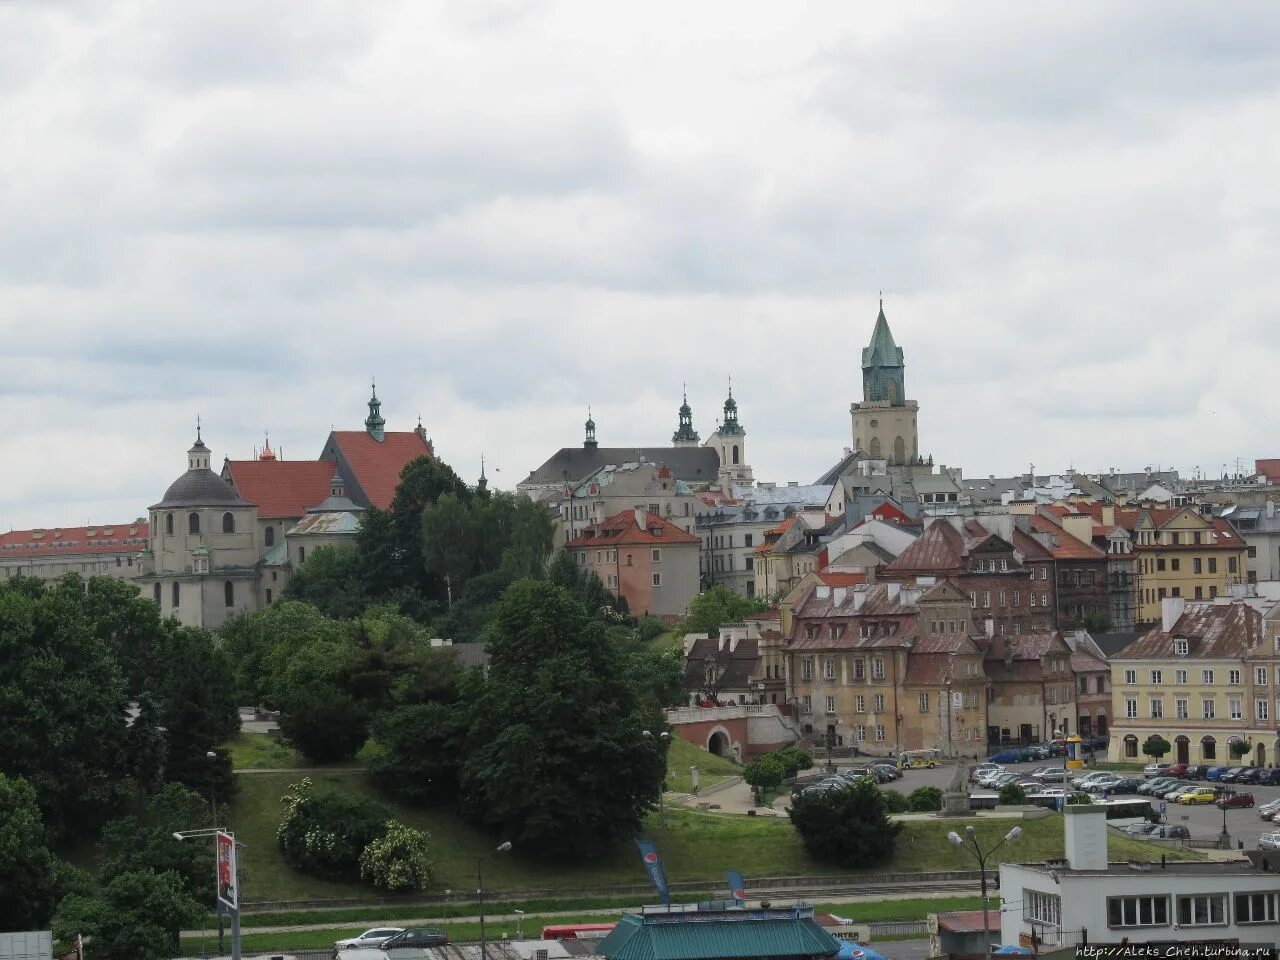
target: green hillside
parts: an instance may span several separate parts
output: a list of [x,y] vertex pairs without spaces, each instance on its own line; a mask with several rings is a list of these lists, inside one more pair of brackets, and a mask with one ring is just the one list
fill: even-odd
[[669,745],[667,787],[670,792],[689,793],[692,789],[692,778],[690,767],[696,763],[700,772],[700,790],[731,777],[740,775],[742,769],[730,760],[710,753],[674,735]]

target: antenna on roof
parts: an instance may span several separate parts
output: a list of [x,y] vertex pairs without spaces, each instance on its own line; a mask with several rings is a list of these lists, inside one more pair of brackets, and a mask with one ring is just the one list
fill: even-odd
[[201,418],[199,414],[197,414],[197,441],[201,440]]

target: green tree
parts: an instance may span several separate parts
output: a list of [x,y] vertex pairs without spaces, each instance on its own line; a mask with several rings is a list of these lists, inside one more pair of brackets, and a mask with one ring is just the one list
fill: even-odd
[[774,752],[786,769],[785,778],[795,777],[800,771],[811,769],[813,765],[813,758],[811,753],[801,748],[794,746],[790,746]]
[[368,757],[369,773],[376,784],[389,795],[408,803],[421,804],[450,799],[457,795],[459,774],[466,741],[468,719],[463,710],[452,703],[429,702],[398,706],[379,714],[373,722],[374,743]]
[[85,585],[73,574],[50,589],[37,590],[27,583],[0,583],[0,717],[4,718],[0,740],[0,771],[25,778],[34,788],[52,840],[93,832],[110,815],[121,798],[126,744],[125,682],[109,646],[96,635],[85,607]]
[[433,503],[429,503],[421,510],[421,553],[426,571],[442,579],[446,586],[447,607],[452,608],[456,591],[459,595],[467,580],[477,565],[477,555],[481,537],[488,532],[478,528],[470,503],[453,492],[445,492]]
[[1002,787],[998,795],[998,803],[1002,805],[1023,805],[1027,803],[1027,791],[1022,785],[1015,783],[1010,783]]
[[161,633],[161,619],[159,607],[151,599],[141,597],[136,585],[110,577],[102,576],[88,579],[82,606],[97,637],[109,646],[125,676],[127,693],[136,697],[146,688],[148,679],[155,669],[158,656],[157,646]]
[[145,792],[152,793],[158,791],[164,783],[167,743],[160,710],[151,694],[144,692],[138,699],[138,713],[127,733],[125,770]]
[[687,632],[715,635],[722,624],[738,621],[749,614],[759,612],[767,608],[767,603],[761,598],[741,596],[723,586],[715,586],[697,596],[691,603],[685,626]]
[[95,895],[74,894],[65,898],[59,905],[53,928],[55,938],[65,951],[73,949],[77,934],[92,942],[92,956],[97,960],[164,960],[179,954],[179,931],[195,924],[204,914],[204,910],[186,891],[182,877],[173,872],[134,871],[117,875]]
[[809,793],[801,791],[794,794],[788,815],[808,852],[816,859],[846,867],[867,867],[882,863],[890,857],[902,827],[889,819],[886,799],[874,782],[866,777],[845,788]]
[[940,788],[929,786],[923,786],[912,791],[907,798],[909,807],[912,812],[924,812],[939,811],[942,807],[943,793]]
[[591,856],[619,839],[635,836],[646,813],[656,804],[666,769],[666,743],[642,732],[662,729],[662,715],[626,684],[619,651],[569,592],[548,582],[525,580],[512,585],[499,604],[488,634],[489,671],[474,700],[468,752],[461,778],[464,809],[476,820],[523,847],[555,850],[573,856]]
[[1142,746],[1142,752],[1147,756],[1152,757],[1158,760],[1169,753],[1171,749],[1171,745],[1168,740],[1157,734],[1151,734],[1144,742]]
[[780,786],[786,775],[785,762],[775,753],[767,754],[756,761],[747,764],[743,769],[743,778],[754,790],[757,802],[762,802],[764,793]]
[[0,930],[40,929],[52,916],[57,894],[57,860],[46,844],[46,835],[34,788],[21,777],[8,777],[0,772],[0,864],[5,865],[0,871]]
[[181,878],[188,894],[212,907],[214,893],[210,875],[209,848],[204,844],[178,841],[173,832],[214,826],[208,800],[180,784],[170,783],[142,804],[137,811],[109,821],[104,827],[99,845],[98,879],[104,884],[124,874],[138,872],[164,873],[173,872]]
[[283,593],[283,597],[309,604],[331,619],[351,619],[360,616],[369,603],[361,568],[361,556],[355,548],[347,546],[322,546],[310,552],[305,563],[293,573]]
[[387,823],[384,835],[371,841],[360,855],[360,876],[377,887],[395,892],[424,890],[430,882],[433,868],[430,853],[430,834],[410,827],[392,819]]
[[391,579],[381,584],[383,593],[389,588],[402,587],[419,592],[429,599],[443,600],[443,580],[428,574],[422,551],[422,518],[424,510],[447,493],[469,503],[473,494],[462,479],[443,460],[421,457],[404,466],[390,507],[391,531],[393,542],[394,563],[388,573]]

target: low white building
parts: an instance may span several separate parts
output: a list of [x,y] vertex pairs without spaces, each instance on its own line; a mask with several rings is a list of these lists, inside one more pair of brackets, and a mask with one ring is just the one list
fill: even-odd
[[1005,863],[1000,866],[1002,943],[1033,946],[1044,949],[1081,944],[1238,942],[1275,944],[1280,936],[1280,860],[1264,871],[1258,854],[1251,860],[1206,861],[1108,862],[1106,813],[1096,806],[1067,806],[1064,816],[1066,860],[1037,863]]

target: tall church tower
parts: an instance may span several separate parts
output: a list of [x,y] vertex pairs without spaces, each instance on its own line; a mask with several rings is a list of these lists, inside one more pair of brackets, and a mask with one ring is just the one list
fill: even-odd
[[854,449],[875,458],[887,460],[890,465],[905,465],[918,461],[917,402],[906,399],[904,352],[895,342],[884,313],[882,299],[880,309],[869,345],[862,350],[863,400],[851,404],[851,411]]
[[672,437],[674,447],[697,447],[700,441],[699,435],[694,429],[692,421],[692,411],[687,399],[687,389],[678,412],[678,428]]
[[717,480],[721,489],[727,493],[733,484],[748,487],[754,485],[753,472],[746,459],[745,442],[746,430],[739,424],[737,404],[732,394],[732,385],[730,381],[728,396],[723,407],[723,421],[703,445],[717,449],[720,462]]

